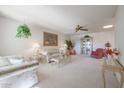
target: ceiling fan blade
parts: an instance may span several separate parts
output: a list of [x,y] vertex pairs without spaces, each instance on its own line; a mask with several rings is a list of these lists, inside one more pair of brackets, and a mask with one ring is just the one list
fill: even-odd
[[88,29],[83,29],[83,26],[77,25],[76,29],[75,27],[75,32],[82,31],[88,31]]

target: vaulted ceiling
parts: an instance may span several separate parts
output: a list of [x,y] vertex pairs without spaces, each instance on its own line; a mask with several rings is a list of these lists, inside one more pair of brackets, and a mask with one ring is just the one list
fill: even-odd
[[6,16],[20,21],[24,21],[24,20],[29,23],[36,24],[41,26],[47,28],[57,31],[59,31],[63,33],[68,33],[66,34],[72,33],[70,34],[74,33],[76,25],[80,25],[85,26],[91,31],[99,31],[103,30],[102,27],[104,25],[114,24],[114,18],[116,11],[117,6],[111,5],[54,5],[56,6],[50,5],[44,5],[20,6],[10,6],[4,5],[6,6],[0,6],[0,14]]

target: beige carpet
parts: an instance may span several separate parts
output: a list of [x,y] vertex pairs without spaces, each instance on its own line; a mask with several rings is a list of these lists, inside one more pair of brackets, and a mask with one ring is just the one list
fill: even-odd
[[[102,76],[101,71],[101,64],[102,60],[99,60],[92,58],[84,56],[73,56],[71,62],[66,61],[59,64],[55,64],[55,63],[50,64],[44,63],[40,64],[38,72],[39,78],[40,83],[36,85],[36,87],[45,88],[102,88],[103,86]],[[117,81],[113,75],[114,74],[110,72],[106,74],[107,83],[107,87],[117,87]]]

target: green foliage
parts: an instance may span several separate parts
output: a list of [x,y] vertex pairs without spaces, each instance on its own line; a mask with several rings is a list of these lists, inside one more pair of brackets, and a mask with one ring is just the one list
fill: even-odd
[[16,37],[19,38],[28,38],[32,35],[30,31],[30,30],[26,24],[22,24],[24,25],[20,25],[17,30]]
[[67,50],[68,48],[68,50],[73,48],[73,45],[71,41],[70,40],[66,40]]

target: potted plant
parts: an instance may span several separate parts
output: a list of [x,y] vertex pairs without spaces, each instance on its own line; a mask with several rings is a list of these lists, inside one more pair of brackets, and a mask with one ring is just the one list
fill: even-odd
[[26,24],[22,24],[24,25],[20,25],[17,30],[16,37],[19,38],[28,38],[32,35],[30,31],[30,30]]
[[72,44],[71,40],[66,40],[67,50],[69,50],[73,48],[73,44]]
[[72,42],[70,41],[72,40],[66,40],[67,50],[68,50],[67,53],[69,55],[75,55],[76,53],[74,49],[72,48],[74,47]]

